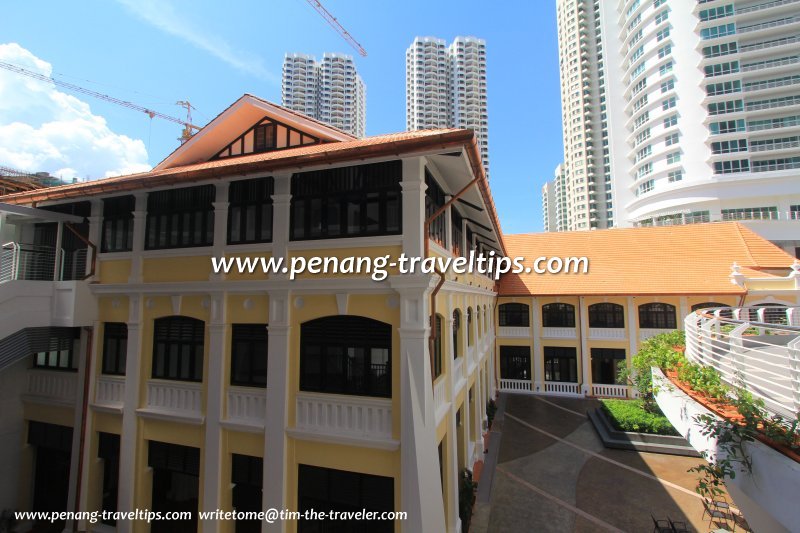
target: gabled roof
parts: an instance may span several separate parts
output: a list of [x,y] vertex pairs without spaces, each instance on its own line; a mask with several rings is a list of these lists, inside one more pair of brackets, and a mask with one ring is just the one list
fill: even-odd
[[266,117],[273,119],[327,142],[355,140],[355,136],[305,115],[249,94],[245,94],[226,109],[156,166],[153,170],[162,170],[210,160],[215,154],[258,121]]
[[775,277],[766,270],[788,271],[793,257],[738,222],[721,222],[678,226],[630,228],[574,232],[505,235],[504,239],[509,257],[523,256],[527,267],[538,257],[589,257],[588,274],[506,274],[500,279],[500,296],[547,295],[583,295],[587,296],[640,295],[743,294],[747,290],[730,282],[731,265],[736,261],[749,276]]

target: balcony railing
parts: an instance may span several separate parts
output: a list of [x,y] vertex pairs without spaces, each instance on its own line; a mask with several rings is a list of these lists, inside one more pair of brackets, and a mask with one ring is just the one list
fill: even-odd
[[97,380],[95,392],[95,397],[94,406],[103,409],[109,409],[115,411],[121,411],[124,403],[125,391],[125,376],[100,375]]
[[25,243],[10,242],[3,245],[0,251],[0,282],[15,280],[42,281],[57,281],[80,280],[85,279],[88,252],[87,248],[72,250],[60,249],[56,255],[56,248]]
[[550,394],[561,395],[580,396],[580,386],[578,383],[570,382],[544,381],[545,388],[545,392]]
[[365,397],[361,398],[330,394],[304,393],[297,393],[296,414],[296,429],[304,432],[339,437],[381,441],[392,440],[392,415],[391,400]]
[[28,372],[28,384],[26,398],[28,400],[42,403],[68,405],[74,405],[77,397],[77,372],[53,370],[33,369]]
[[192,420],[201,423],[203,419],[202,408],[202,390],[201,383],[160,380],[153,379],[147,382],[147,408],[139,413],[165,418],[175,418]]
[[739,308],[718,308],[698,311],[687,316],[685,320],[686,340],[686,355],[689,360],[715,369],[725,383],[733,387],[743,387],[755,397],[763,400],[768,411],[792,419],[800,412],[800,307],[763,306]]
[[229,388],[227,398],[227,421],[232,423],[259,428],[263,428],[265,423],[266,411],[266,388],[240,387],[233,386]]
[[531,380],[504,379],[500,378],[500,390],[508,392],[532,392],[532,387]]
[[745,26],[737,27],[737,33],[739,34],[782,26],[798,22],[800,22],[800,16],[793,16],[773,21]]
[[766,9],[797,3],[799,0],[774,0],[766,3],[740,8],[735,9],[736,14],[743,14],[760,11]]
[[628,388],[626,385],[608,384],[592,384],[592,388],[591,390],[592,396],[601,397],[623,398],[627,398],[628,394]]

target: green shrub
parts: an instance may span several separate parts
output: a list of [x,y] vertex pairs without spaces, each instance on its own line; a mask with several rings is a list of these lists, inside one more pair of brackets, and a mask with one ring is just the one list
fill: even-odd
[[605,399],[601,400],[603,410],[611,422],[615,429],[622,431],[644,433],[660,435],[679,435],[665,416],[656,408],[656,412],[651,412],[645,409],[643,400],[619,400]]
[[495,414],[496,414],[497,408],[496,403],[494,399],[489,399],[486,404],[486,408],[487,424],[488,428],[491,428]]
[[462,522],[462,532],[466,532],[469,530],[474,504],[476,497],[477,483],[474,482],[471,470],[463,469],[459,478],[459,517]]

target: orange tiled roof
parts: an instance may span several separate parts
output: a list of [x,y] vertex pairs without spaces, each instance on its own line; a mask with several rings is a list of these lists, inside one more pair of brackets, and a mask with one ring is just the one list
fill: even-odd
[[772,276],[764,270],[788,270],[794,258],[736,221],[678,226],[616,229],[591,231],[504,235],[508,255],[512,257],[523,256],[528,265],[539,256],[555,257],[586,256],[589,260],[588,274],[506,274],[500,280],[499,295],[607,295],[742,294],[746,290],[730,282],[731,264],[737,261],[745,275]]

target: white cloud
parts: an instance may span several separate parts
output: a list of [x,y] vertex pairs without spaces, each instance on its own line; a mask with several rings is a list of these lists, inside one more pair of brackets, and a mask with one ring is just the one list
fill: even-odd
[[[92,113],[89,105],[75,97],[59,91],[54,84],[38,81],[0,68],[0,165],[31,172],[46,171],[66,179],[93,179],[150,170],[144,141],[115,133],[110,130],[104,118]],[[52,74],[52,66],[15,43],[0,44],[0,60],[48,76]]]
[[132,13],[144,21],[165,33],[173,35],[210,54],[238,70],[273,83],[279,83],[278,77],[265,68],[261,59],[244,51],[234,49],[227,41],[220,37],[212,34],[207,30],[195,27],[185,19],[185,14],[177,12],[174,6],[167,0],[116,0]]

